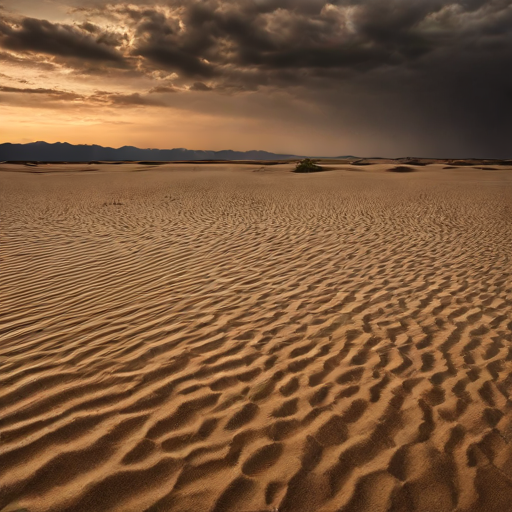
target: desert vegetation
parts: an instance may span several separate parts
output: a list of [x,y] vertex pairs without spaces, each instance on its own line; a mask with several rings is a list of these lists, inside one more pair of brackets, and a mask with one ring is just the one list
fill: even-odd
[[318,172],[323,170],[324,169],[320,166],[315,164],[313,160],[306,158],[297,163],[297,164],[294,171],[292,172],[301,173],[305,173]]
[[403,166],[398,166],[388,169],[388,172],[405,173],[409,172],[413,172],[416,170],[411,167],[405,166],[401,165]]

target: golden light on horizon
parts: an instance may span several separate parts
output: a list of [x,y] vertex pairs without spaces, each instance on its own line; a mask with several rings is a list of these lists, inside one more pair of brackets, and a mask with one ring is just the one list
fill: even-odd
[[[0,97],[3,125],[0,132],[3,141],[18,142],[30,140],[65,141],[76,143],[245,150],[256,148],[277,152],[332,156],[351,154],[394,156],[408,154],[441,156],[445,153],[507,157],[510,137],[510,103],[503,75],[510,45],[499,25],[508,12],[507,6],[482,4],[477,10],[466,10],[462,4],[417,4],[400,0],[395,15],[379,9],[377,4],[332,5],[324,1],[298,2],[293,9],[282,1],[271,5],[224,0],[175,2],[172,7],[161,2],[113,3],[71,0],[59,4],[8,0],[0,8]],[[466,50],[475,37],[480,38],[479,53]]]

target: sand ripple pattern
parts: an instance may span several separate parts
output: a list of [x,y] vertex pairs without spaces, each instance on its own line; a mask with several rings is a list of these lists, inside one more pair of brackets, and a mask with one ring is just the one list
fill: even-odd
[[266,171],[217,165],[193,171],[171,166],[144,172],[128,170],[36,174],[7,172],[0,174],[0,509],[9,506],[36,511],[213,511],[472,512],[509,510],[512,499],[512,181],[510,172],[443,171],[431,166],[411,175],[337,170],[316,175],[293,175],[280,165]]

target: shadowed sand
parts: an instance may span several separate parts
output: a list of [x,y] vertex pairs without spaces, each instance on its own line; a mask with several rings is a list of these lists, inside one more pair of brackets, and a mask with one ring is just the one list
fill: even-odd
[[[367,162],[362,166],[330,161],[327,173],[292,174],[293,164],[144,164],[0,165],[0,509],[42,511],[180,511],[507,512],[512,501],[512,168],[502,164],[489,171],[446,161],[427,165],[405,162]],[[415,173],[386,172],[399,163],[406,163]]]

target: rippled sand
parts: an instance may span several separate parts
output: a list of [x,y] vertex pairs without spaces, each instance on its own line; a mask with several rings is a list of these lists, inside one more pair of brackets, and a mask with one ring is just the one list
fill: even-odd
[[290,174],[291,165],[177,164],[159,166],[117,165],[3,166],[0,172],[0,509],[38,511],[192,511],[499,512],[510,511],[512,495],[512,170],[443,169],[442,164],[419,167],[414,174],[385,173],[386,164],[361,167],[342,165],[328,172],[308,175]]

